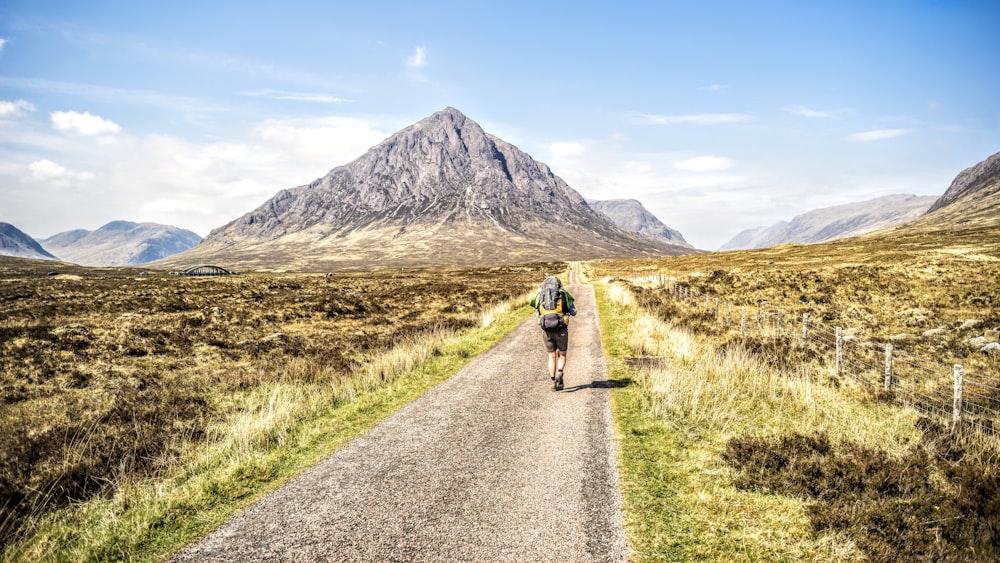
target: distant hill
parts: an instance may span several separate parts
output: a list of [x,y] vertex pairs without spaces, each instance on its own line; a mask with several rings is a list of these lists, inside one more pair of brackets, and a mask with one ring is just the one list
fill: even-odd
[[454,108],[446,108],[392,135],[353,162],[337,168],[308,185],[282,190],[257,209],[211,232],[197,248],[156,263],[163,267],[177,267],[206,262],[240,270],[265,269],[309,270],[420,267],[481,266],[532,261],[674,255],[692,252],[688,247],[649,238],[620,229],[608,217],[591,209],[580,195],[544,165],[512,145],[492,135]]
[[769,227],[760,227],[743,231],[722,245],[719,251],[760,248],[789,243],[809,244],[856,236],[896,226],[918,218],[938,199],[934,196],[920,196],[903,194],[885,196],[870,200],[814,210],[795,217],[789,222],[781,221]]
[[186,229],[154,223],[137,223],[125,221],[113,221],[94,231],[80,229],[63,232],[39,241],[63,260],[85,266],[124,266],[141,264],[161,259],[194,247],[202,240],[200,236]]
[[776,241],[782,241],[790,223],[787,221],[780,221],[770,226],[764,226],[743,230],[721,246],[719,251],[730,250],[763,248],[782,243]]
[[610,217],[617,226],[623,229],[659,239],[688,248],[693,248],[683,237],[680,232],[667,226],[641,204],[637,199],[592,200],[588,199],[587,204],[592,208]]
[[8,223],[0,222],[0,255],[6,256],[50,260],[58,260],[56,257],[44,249],[37,241],[14,226]]

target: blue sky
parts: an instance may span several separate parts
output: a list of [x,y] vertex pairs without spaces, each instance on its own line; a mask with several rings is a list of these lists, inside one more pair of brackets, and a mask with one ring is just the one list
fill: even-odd
[[39,238],[74,228],[94,229],[111,220],[153,221],[188,228],[202,235],[260,205],[280,189],[305,184],[350,161],[397,130],[447,106],[456,107],[488,130],[544,162],[584,196],[597,199],[636,198],[698,248],[715,249],[742,229],[769,224],[817,208],[898,193],[940,195],[959,172],[1000,150],[1000,1],[939,1],[461,2],[64,2],[5,0],[0,7],[0,218]]

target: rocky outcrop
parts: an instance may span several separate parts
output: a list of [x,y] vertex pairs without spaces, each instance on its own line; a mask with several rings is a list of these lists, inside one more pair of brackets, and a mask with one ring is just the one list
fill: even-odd
[[113,221],[94,231],[80,229],[63,232],[42,240],[42,244],[49,248],[63,260],[86,266],[123,266],[147,263],[167,257],[194,247],[201,241],[201,237],[192,231],[171,226],[152,223],[136,223],[125,221]]
[[637,199],[592,200],[588,199],[587,204],[592,208],[608,216],[620,228],[662,240],[688,248],[693,248],[683,237],[680,232],[667,226],[641,204]]
[[57,260],[56,256],[53,255],[47,251],[34,239],[13,225],[8,223],[0,222],[0,255],[24,258],[28,258],[50,260]]
[[718,250],[730,250],[760,248],[789,243],[809,244],[857,236],[903,224],[922,216],[935,200],[935,196],[920,196],[904,194],[886,196],[866,201],[814,210],[795,217],[789,222],[781,221],[769,227],[760,227],[743,231],[722,245]]

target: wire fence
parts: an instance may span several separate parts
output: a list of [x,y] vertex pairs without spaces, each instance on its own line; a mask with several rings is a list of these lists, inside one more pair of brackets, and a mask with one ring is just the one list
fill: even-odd
[[962,365],[950,365],[911,355],[894,349],[892,342],[878,343],[858,338],[853,330],[828,325],[804,315],[790,314],[768,302],[759,303],[756,307],[737,306],[722,297],[700,293],[697,289],[660,276],[633,281],[650,281],[666,289],[673,298],[688,307],[698,308],[702,314],[714,315],[715,322],[728,330],[746,336],[783,339],[796,343],[811,354],[812,358],[822,360],[839,377],[852,379],[877,394],[887,396],[928,416],[940,419],[954,426],[962,425],[983,433],[995,435],[1000,434],[997,418],[1000,411],[1000,378],[976,373],[966,373]]

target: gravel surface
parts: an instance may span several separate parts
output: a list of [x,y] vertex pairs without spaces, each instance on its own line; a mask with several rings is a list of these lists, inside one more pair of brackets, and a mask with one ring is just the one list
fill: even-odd
[[571,285],[579,313],[570,326],[570,344],[564,391],[553,392],[547,373],[544,346],[534,317],[455,375],[299,477],[177,555],[176,561],[625,561],[628,553],[622,521],[605,367],[591,286]]

